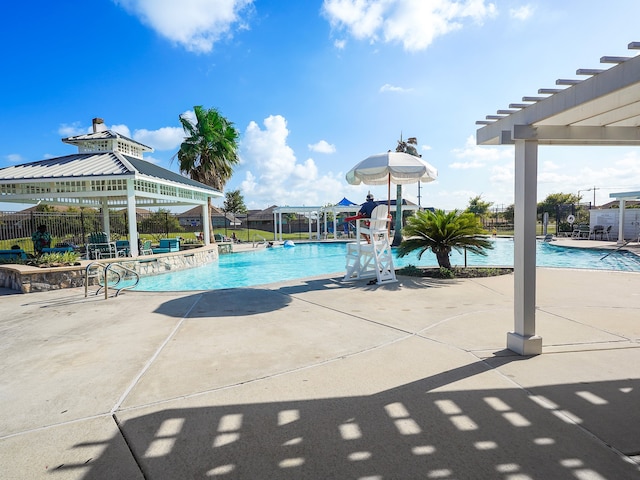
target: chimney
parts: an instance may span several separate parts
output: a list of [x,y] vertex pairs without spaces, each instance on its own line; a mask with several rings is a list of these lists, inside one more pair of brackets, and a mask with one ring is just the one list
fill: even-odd
[[104,120],[101,118],[97,118],[97,117],[92,119],[93,131],[93,133],[97,133],[99,131],[104,131],[105,129],[104,124]]

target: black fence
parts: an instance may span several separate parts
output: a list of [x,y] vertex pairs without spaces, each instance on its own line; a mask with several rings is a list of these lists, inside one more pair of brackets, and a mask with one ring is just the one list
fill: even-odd
[[[99,212],[86,211],[75,213],[49,212],[6,212],[0,213],[0,249],[10,249],[14,244],[26,251],[33,251],[31,235],[39,225],[45,225],[52,238],[52,246],[61,246],[70,245],[79,247],[84,245],[89,234],[104,231],[103,215]],[[150,214],[136,214],[137,227],[139,235],[157,241],[161,238],[167,237],[171,234],[201,231],[201,227],[188,225],[181,225],[177,216],[169,212],[158,212]],[[128,238],[127,216],[125,212],[110,212],[109,217],[109,230],[111,239],[115,241]]]

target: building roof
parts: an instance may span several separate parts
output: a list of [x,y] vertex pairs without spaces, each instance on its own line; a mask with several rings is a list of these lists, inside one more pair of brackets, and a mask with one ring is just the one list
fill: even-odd
[[80,145],[86,143],[89,141],[103,140],[122,139],[129,143],[139,146],[144,151],[152,152],[154,148],[152,148],[116,132],[109,130],[101,131],[64,138],[63,137],[62,142],[74,145]]

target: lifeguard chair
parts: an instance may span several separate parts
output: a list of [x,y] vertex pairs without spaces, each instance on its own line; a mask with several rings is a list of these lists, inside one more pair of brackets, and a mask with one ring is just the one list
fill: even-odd
[[394,268],[392,252],[389,240],[389,218],[387,205],[378,205],[373,210],[370,218],[353,218],[356,222],[356,242],[347,244],[345,281],[376,277],[378,284],[388,283],[397,281]]

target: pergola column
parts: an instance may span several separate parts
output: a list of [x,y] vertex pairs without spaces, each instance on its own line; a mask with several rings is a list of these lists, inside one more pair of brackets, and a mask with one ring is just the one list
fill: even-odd
[[625,199],[620,199],[619,206],[619,227],[617,245],[620,246],[624,245],[625,242],[624,235],[625,211],[626,203]]
[[536,222],[537,200],[537,158],[538,142],[527,140],[515,140],[515,210],[514,221],[515,225],[514,242],[514,331],[507,334],[507,348],[521,355],[533,355],[542,353],[542,338],[536,335],[535,328],[536,274]]

